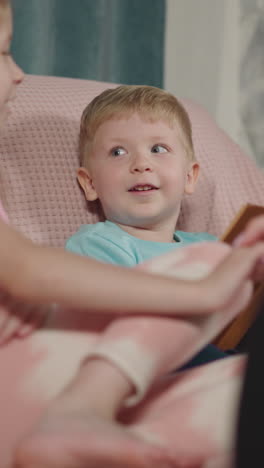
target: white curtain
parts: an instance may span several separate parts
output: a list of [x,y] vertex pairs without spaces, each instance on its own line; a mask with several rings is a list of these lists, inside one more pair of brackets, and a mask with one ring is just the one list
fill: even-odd
[[164,70],[164,87],[178,96],[191,98],[204,106],[216,120],[219,125],[238,143],[243,147],[248,154],[256,159],[259,165],[264,165],[264,28],[264,0],[167,0],[167,7]]
[[240,0],[241,13],[240,17],[241,49],[240,83],[241,101],[240,112],[241,110],[241,134],[243,138],[243,144],[256,159],[259,165],[264,167],[264,0]]

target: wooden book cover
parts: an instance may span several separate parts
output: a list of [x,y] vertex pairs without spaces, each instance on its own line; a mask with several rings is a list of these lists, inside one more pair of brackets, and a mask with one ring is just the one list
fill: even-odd
[[[253,295],[250,303],[245,310],[240,313],[221,333],[214,342],[218,347],[224,350],[235,348],[240,342],[254,321],[257,313],[257,307],[261,299],[264,295],[264,282],[255,284]],[[261,206],[248,204],[243,206],[234,219],[220,240],[231,243],[245,227],[249,220],[254,217],[264,213],[264,206]]]

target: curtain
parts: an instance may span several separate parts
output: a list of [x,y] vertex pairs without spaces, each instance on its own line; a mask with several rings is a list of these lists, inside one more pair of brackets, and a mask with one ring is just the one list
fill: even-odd
[[166,0],[13,0],[14,24],[14,37],[12,45],[12,52],[17,62],[22,66],[26,73],[84,78],[105,81],[129,84],[145,84],[157,86],[163,86],[163,58]]
[[238,21],[239,17],[238,0],[167,0],[167,10],[164,84],[167,89],[180,97],[190,98],[205,107],[218,123],[235,141],[239,140],[238,90],[239,76],[238,38]]
[[166,11],[164,87],[178,96],[193,99],[205,107],[216,120],[219,125],[245,150],[248,155],[255,159],[258,165],[264,168],[264,13],[264,0],[166,0]]
[[240,73],[240,90],[241,100],[240,105],[241,123],[245,144],[252,156],[256,158],[258,164],[264,168],[264,66],[264,1],[258,0],[240,0],[241,16],[240,14],[241,50]]

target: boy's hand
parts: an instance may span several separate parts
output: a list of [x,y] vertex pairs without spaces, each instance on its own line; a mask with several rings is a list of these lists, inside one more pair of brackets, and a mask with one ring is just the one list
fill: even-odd
[[23,337],[28,335],[34,331],[37,328],[41,327],[44,323],[48,313],[49,307],[47,306],[37,306],[25,304],[16,300],[6,293],[1,291],[0,292],[0,346],[14,337]]

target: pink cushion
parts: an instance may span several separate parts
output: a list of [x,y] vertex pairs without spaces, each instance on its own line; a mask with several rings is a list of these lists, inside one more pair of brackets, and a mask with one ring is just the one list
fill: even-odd
[[[93,81],[64,78],[28,75],[18,91],[18,96],[12,105],[12,114],[0,142],[1,189],[5,192],[6,206],[11,222],[34,240],[46,242],[55,245],[63,245],[65,239],[75,231],[83,223],[95,222],[98,218],[97,207],[87,206],[76,181],[75,173],[78,166],[77,139],[80,117],[83,109],[92,98],[104,89],[116,85]],[[196,155],[202,166],[201,176],[195,194],[184,200],[178,227],[185,230],[204,231],[219,235],[223,232],[236,212],[242,204],[249,202],[264,205],[264,172],[245,156],[243,152],[215,123],[205,110],[193,102],[183,101],[191,117]]]

